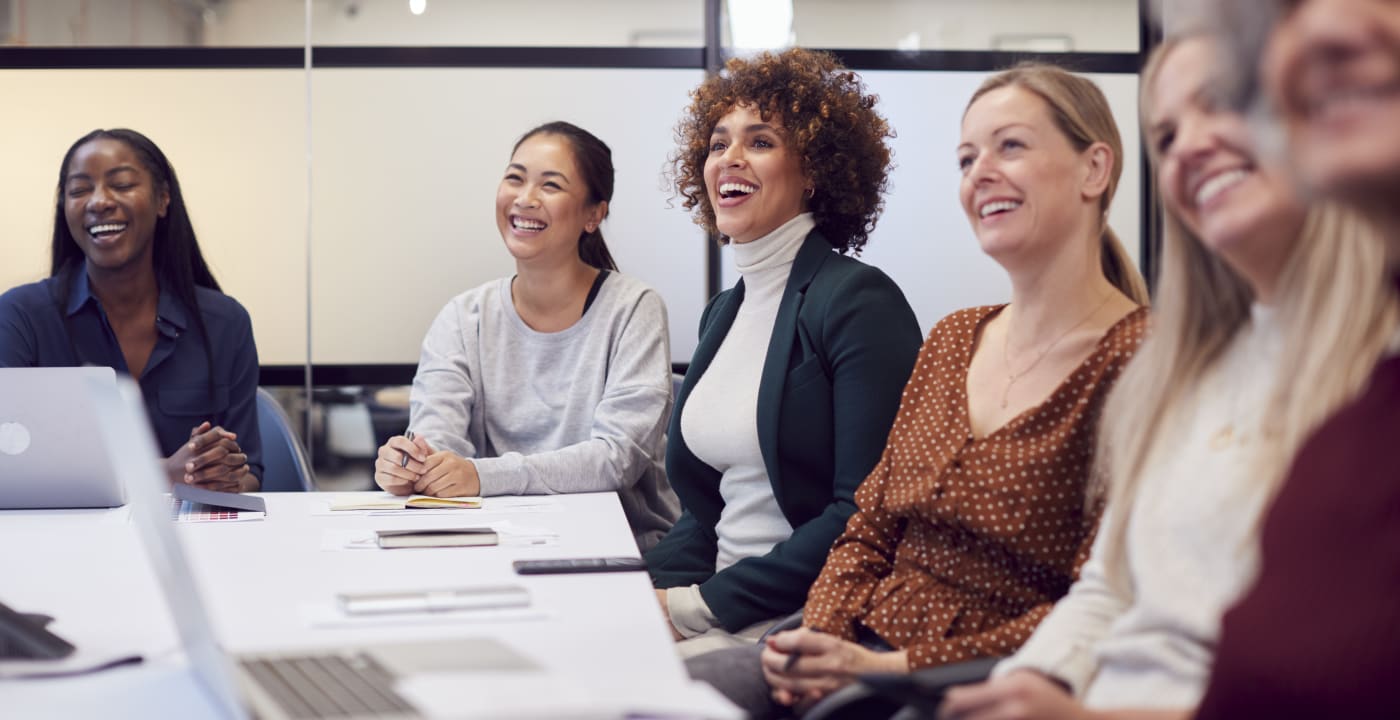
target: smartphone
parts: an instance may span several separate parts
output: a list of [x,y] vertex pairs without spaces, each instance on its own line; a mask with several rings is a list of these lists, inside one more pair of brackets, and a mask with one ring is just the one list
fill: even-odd
[[516,560],[512,566],[517,574],[558,574],[645,571],[645,565],[642,559],[631,557],[597,557],[593,558]]

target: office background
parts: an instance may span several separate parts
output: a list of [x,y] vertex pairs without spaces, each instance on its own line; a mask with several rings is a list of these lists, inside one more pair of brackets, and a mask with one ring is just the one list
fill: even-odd
[[[290,386],[282,395],[294,413],[313,408],[311,386],[381,386],[410,380],[423,332],[442,305],[455,294],[514,269],[493,223],[495,189],[516,137],[539,122],[565,118],[598,134],[613,147],[618,184],[605,234],[622,270],[657,288],[669,307],[673,361],[685,364],[694,348],[699,314],[711,293],[737,280],[726,252],[718,252],[672,198],[662,173],[688,92],[724,57],[770,41],[760,31],[791,7],[789,42],[837,51],[881,99],[879,108],[895,128],[895,170],[885,212],[862,258],[888,272],[905,291],[925,328],[954,308],[1007,300],[1009,285],[996,265],[980,253],[957,200],[956,147],[962,108],[988,72],[1030,57],[1050,55],[1090,74],[1106,90],[1125,139],[1125,172],[1109,221],[1136,259],[1150,264],[1150,221],[1136,119],[1137,72],[1146,33],[1141,0],[734,0],[542,0],[527,5],[503,0],[424,0],[419,15],[403,0],[0,0],[0,142],[7,167],[0,175],[1,289],[45,276],[58,164],[70,142],[93,128],[124,126],[144,131],[166,151],[178,171],[203,249],[225,290],[249,308],[267,383]],[[325,412],[305,413],[313,437],[326,433]],[[328,444],[312,437],[313,454]]]

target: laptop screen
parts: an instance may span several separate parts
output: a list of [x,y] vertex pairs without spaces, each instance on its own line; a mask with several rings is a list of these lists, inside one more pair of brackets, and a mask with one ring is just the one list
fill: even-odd
[[117,378],[117,394],[93,386],[92,398],[110,464],[127,490],[133,518],[174,619],[182,645],[195,676],[219,711],[229,718],[247,718],[234,679],[232,663],[218,646],[190,566],[170,518],[167,481],[160,467],[160,454],[146,418],[143,400],[138,386],[128,378]]

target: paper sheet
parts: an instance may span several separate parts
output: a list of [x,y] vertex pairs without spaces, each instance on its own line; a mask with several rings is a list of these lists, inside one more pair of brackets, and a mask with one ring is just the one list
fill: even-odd
[[300,606],[301,616],[308,626],[318,628],[411,625],[436,625],[453,624],[522,622],[543,620],[551,617],[550,613],[535,607],[488,609],[410,613],[363,615],[346,615],[334,601],[305,603]]

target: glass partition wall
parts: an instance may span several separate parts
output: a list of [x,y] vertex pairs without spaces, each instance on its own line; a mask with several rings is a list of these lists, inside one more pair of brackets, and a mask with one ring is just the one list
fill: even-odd
[[514,271],[493,221],[495,190],[516,138],[538,124],[559,118],[584,126],[612,145],[618,184],[604,232],[621,269],[659,290],[668,306],[673,361],[683,367],[694,349],[699,315],[710,295],[736,280],[731,261],[692,223],[664,182],[663,169],[674,147],[673,126],[708,68],[757,44],[833,48],[881,97],[879,107],[897,131],[895,173],[885,213],[862,258],[885,269],[904,288],[926,328],[952,308],[1005,299],[1005,280],[978,251],[956,200],[954,148],[963,104],[983,76],[1024,58],[1048,56],[1093,74],[1111,98],[1128,146],[1126,175],[1109,221],[1147,266],[1153,258],[1142,218],[1149,212],[1134,113],[1144,15],[1136,0],[783,0],[600,0],[591,4],[546,0],[523,6],[502,0],[0,0],[0,96],[6,99],[3,140],[12,171],[0,175],[0,235],[8,238],[0,290],[46,275],[58,164],[70,142],[96,127],[133,127],[153,137],[176,165],[202,247],[219,281],[252,315],[264,382],[283,403],[308,447],[323,488],[368,488],[377,445],[406,426],[408,391],[423,333],[444,303],[465,290]]

